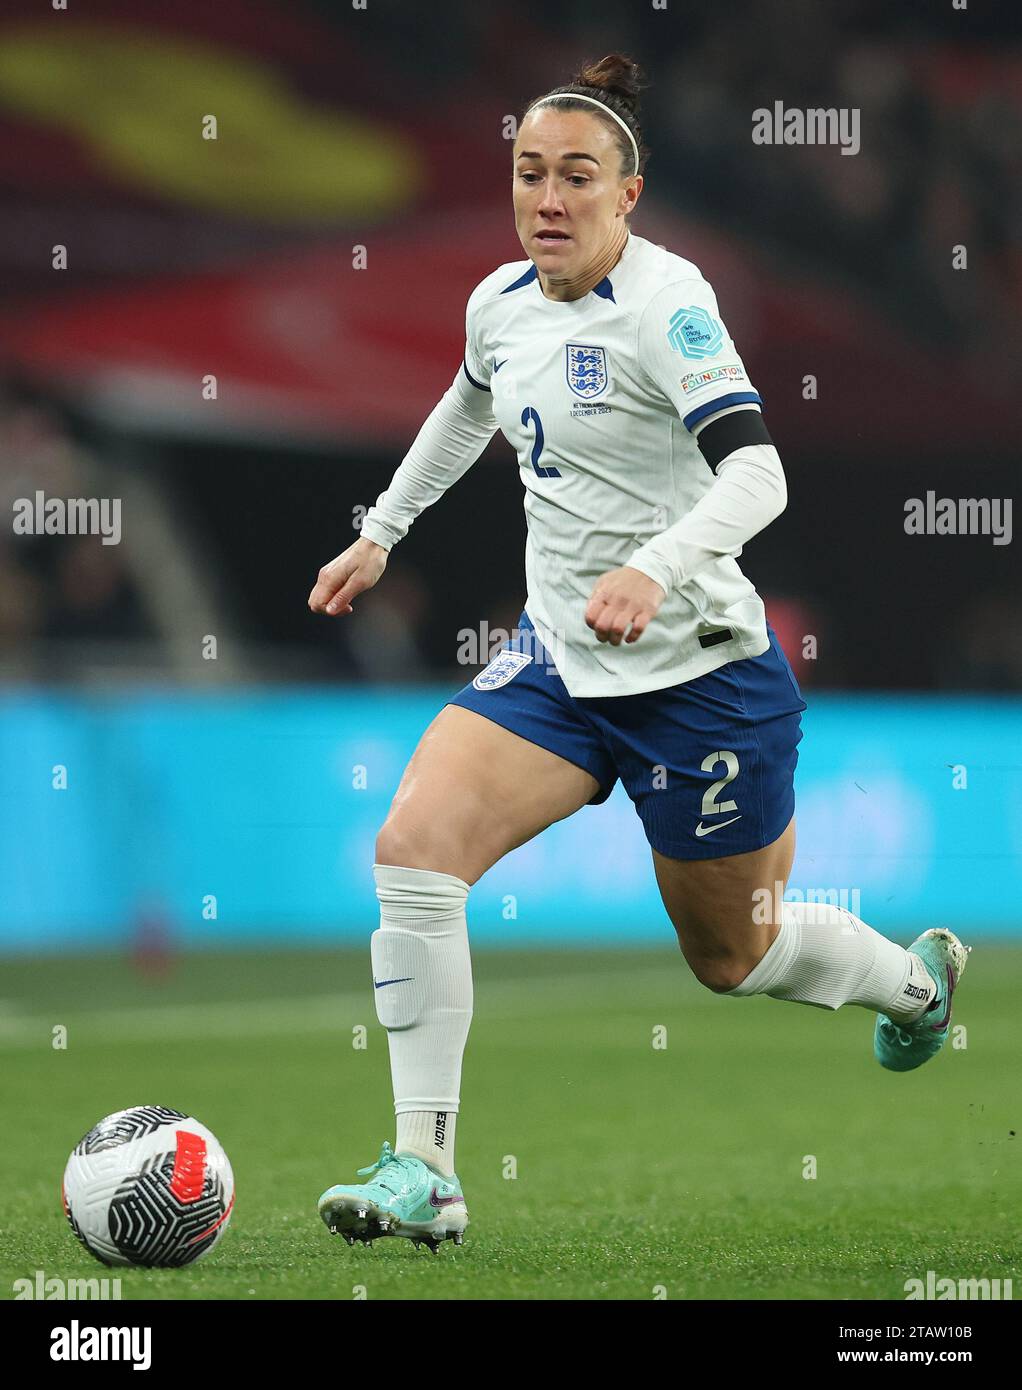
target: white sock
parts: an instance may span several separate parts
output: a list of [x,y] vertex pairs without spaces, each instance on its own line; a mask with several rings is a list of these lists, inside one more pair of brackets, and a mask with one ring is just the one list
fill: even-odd
[[758,994],[834,1010],[849,1002],[887,1014],[894,1022],[907,1023],[919,1017],[933,1001],[938,990],[921,959],[874,930],[852,913],[829,904],[784,902],[780,931],[762,959],[741,984],[725,993],[737,997]]
[[454,1175],[454,1154],[457,1111],[399,1111],[396,1116],[396,1132],[395,1153],[413,1154],[443,1176],[450,1177]]
[[388,1034],[397,1130],[395,1151],[414,1154],[446,1177],[454,1174],[454,1129],[459,1106],[462,1060],[472,1015],[473,993],[466,915],[468,884],[456,876],[434,871],[375,864],[374,872],[381,909],[381,927],[372,935],[371,946],[376,1011]]

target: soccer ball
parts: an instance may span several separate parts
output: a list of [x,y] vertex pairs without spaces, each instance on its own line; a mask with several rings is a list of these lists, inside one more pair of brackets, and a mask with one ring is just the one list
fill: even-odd
[[106,1265],[185,1266],[205,1257],[217,1244],[227,1228],[234,1202],[234,1177],[226,1153],[210,1130],[182,1111],[147,1104],[107,1115],[79,1141],[67,1162],[62,1185],[63,1208],[72,1230],[94,1256]]

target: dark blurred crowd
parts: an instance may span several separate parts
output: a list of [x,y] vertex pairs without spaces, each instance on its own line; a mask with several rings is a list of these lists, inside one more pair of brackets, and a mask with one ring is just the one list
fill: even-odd
[[[1016,5],[952,7],[951,1],[817,0],[732,0],[725,6],[699,6],[674,0],[661,6],[594,0],[515,0],[511,7],[453,6],[442,23],[430,7],[412,8],[404,21],[415,42],[387,44],[386,62],[405,66],[409,93],[429,103],[478,88],[492,102],[495,90],[511,111],[569,79],[582,62],[619,50],[643,63],[650,84],[642,97],[650,192],[732,234],[751,240],[774,257],[802,258],[807,274],[837,277],[915,334],[986,376],[1009,376],[1012,348],[1021,344],[1022,254],[1018,243],[1022,195],[1022,8]],[[861,149],[852,157],[831,146],[754,146],[752,113],[779,101],[786,107],[859,110]],[[954,247],[966,247],[967,269],[953,269]]]
[[34,500],[40,491],[46,500],[110,496],[110,471],[72,436],[63,423],[60,413],[12,395],[0,396],[0,501],[5,522],[0,529],[0,665],[5,672],[23,674],[60,674],[60,646],[92,641],[128,641],[154,636],[123,546],[102,544],[99,535],[16,535],[14,528],[15,504],[20,499]]
[[[769,238],[776,250],[803,257],[808,269],[843,276],[859,293],[898,315],[909,330],[992,373],[1009,371],[1007,348],[1020,342],[1018,323],[1022,300],[1022,265],[1018,237],[1022,198],[1022,62],[1018,47],[968,42],[962,44],[909,32],[891,37],[850,31],[847,6],[787,1],[784,5],[757,6],[753,15],[731,5],[659,70],[648,102],[661,142],[649,169],[676,182],[679,198],[748,236]],[[861,149],[848,157],[832,146],[760,146],[749,158],[751,112],[780,100],[786,108],[859,109]],[[954,269],[955,247],[965,247],[967,268]]]

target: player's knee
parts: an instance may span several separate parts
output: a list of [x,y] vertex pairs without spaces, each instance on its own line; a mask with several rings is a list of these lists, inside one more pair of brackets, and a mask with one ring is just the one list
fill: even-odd
[[693,972],[701,984],[715,993],[725,993],[737,987],[749,973],[748,969],[734,967],[727,963],[716,962],[711,965],[700,968],[693,967]]
[[725,993],[737,987],[751,972],[755,967],[756,961],[749,958],[746,953],[726,952],[709,956],[687,954],[686,958],[694,976],[705,987],[715,993]]
[[442,848],[436,841],[436,837],[420,828],[410,828],[404,817],[390,815],[378,832],[375,847],[375,863],[411,868],[434,869],[441,868],[436,859]]
[[375,863],[453,874],[472,884],[501,853],[501,847],[493,848],[493,836],[483,813],[485,808],[468,805],[445,809],[417,806],[413,812],[401,803],[393,807],[377,835],[375,850]]

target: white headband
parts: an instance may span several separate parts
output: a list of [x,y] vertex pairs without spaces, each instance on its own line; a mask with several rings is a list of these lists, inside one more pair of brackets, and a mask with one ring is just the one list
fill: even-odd
[[633,176],[638,174],[639,168],[639,154],[634,136],[620,116],[604,103],[594,98],[580,94],[568,92],[551,94],[534,103],[530,110],[546,102],[561,99],[569,99],[575,101],[589,102],[599,107],[613,118],[624,131],[628,138],[633,150],[635,165]]

